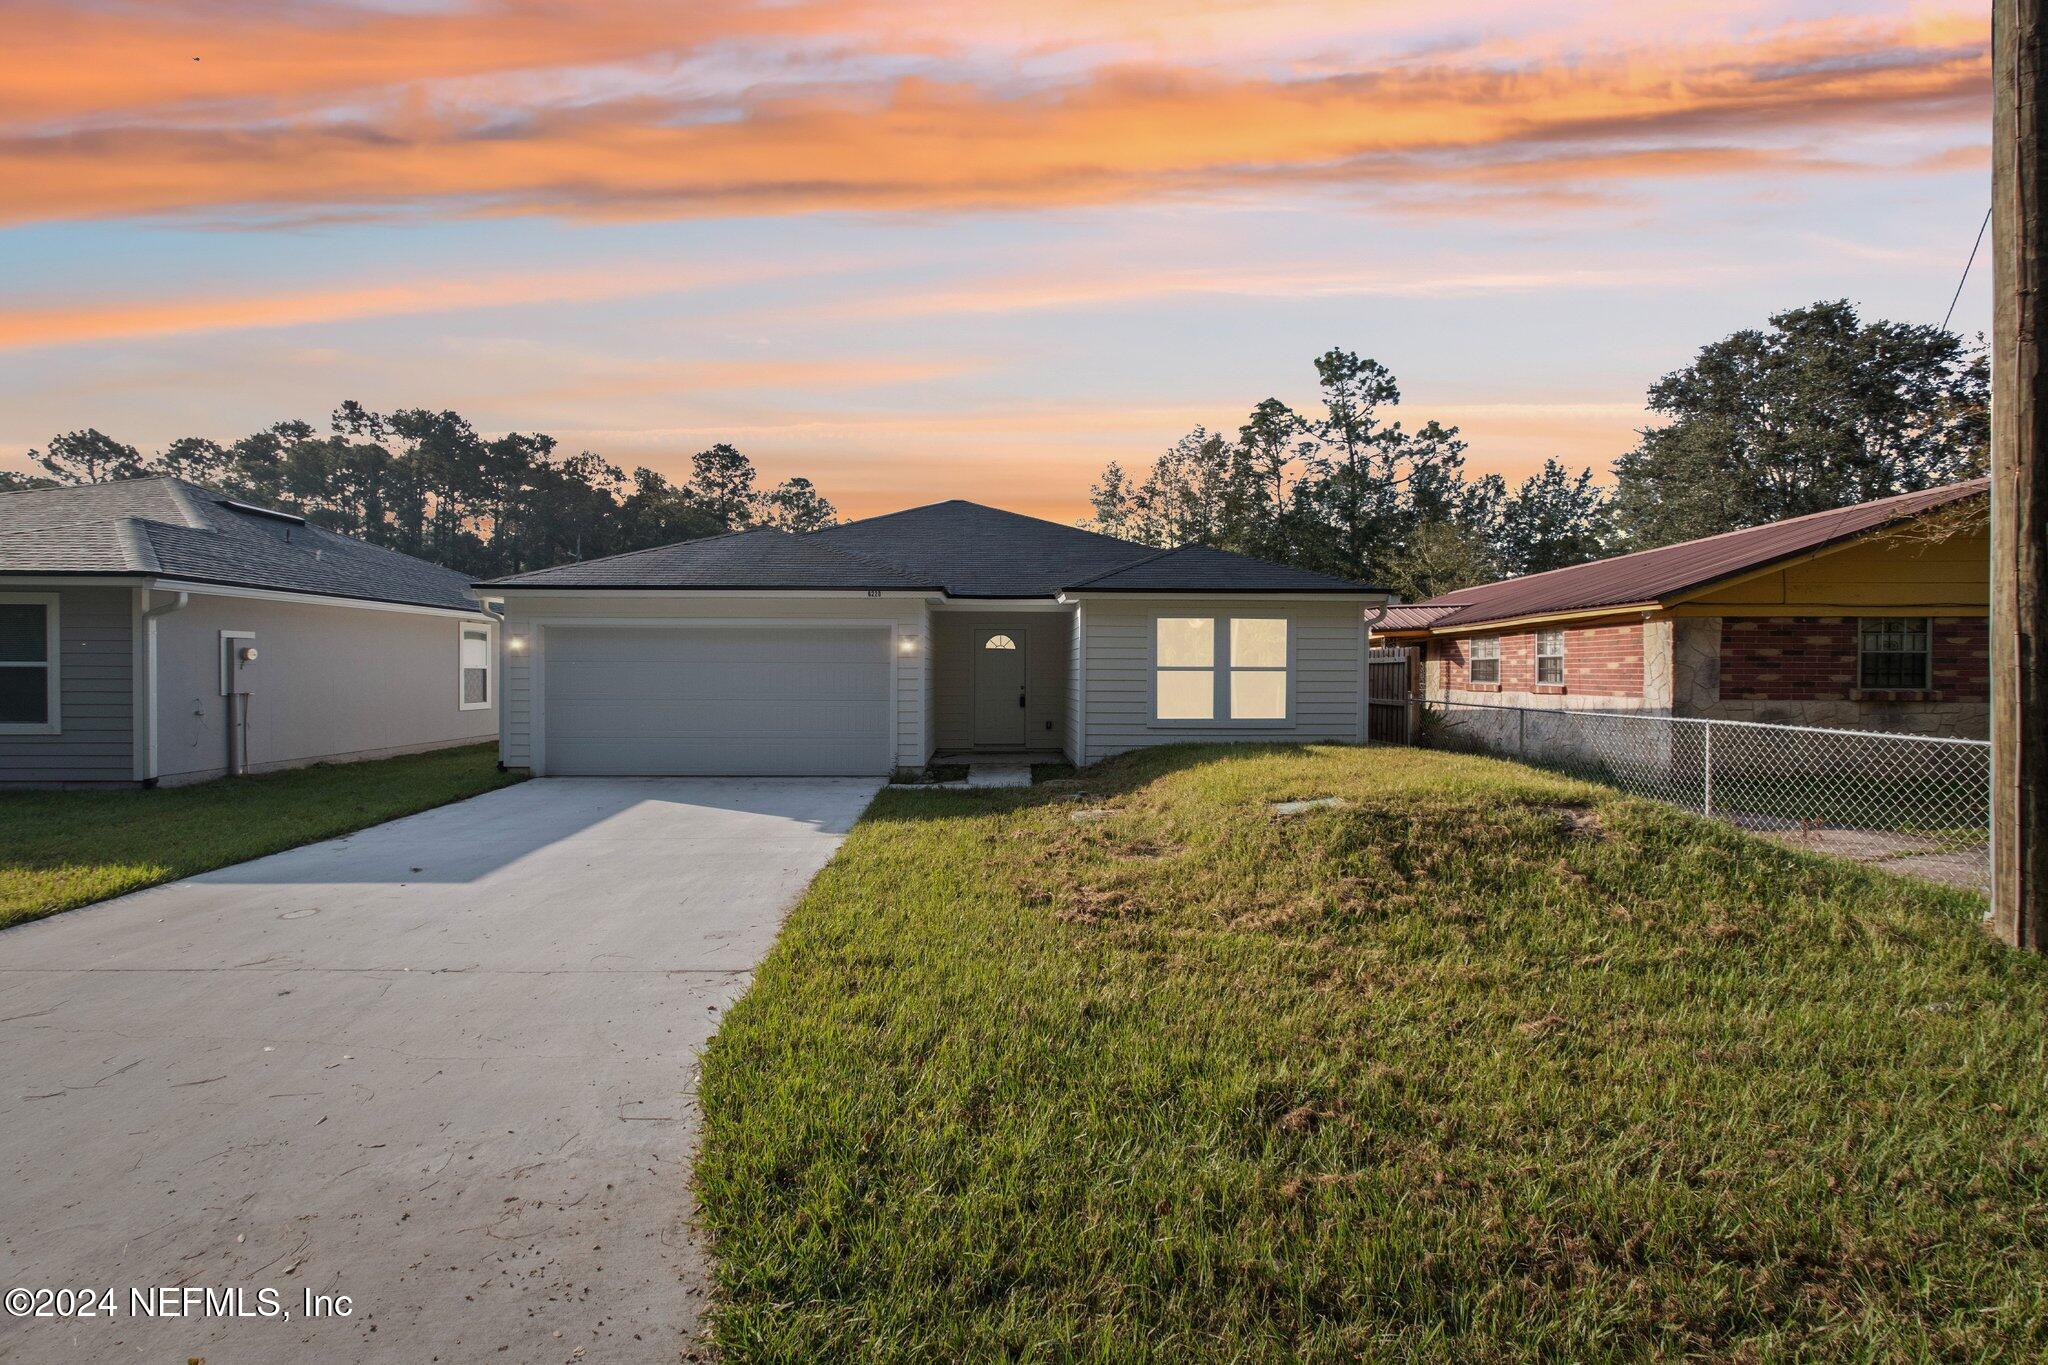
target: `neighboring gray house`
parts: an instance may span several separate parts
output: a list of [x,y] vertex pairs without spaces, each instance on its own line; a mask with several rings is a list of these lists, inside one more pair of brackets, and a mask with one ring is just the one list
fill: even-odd
[[1366,613],[1388,600],[1385,590],[1202,547],[1161,550],[967,502],[951,500],[800,536],[758,529],[477,583],[479,596],[505,604],[505,764],[543,774],[878,774],[920,767],[941,753],[1059,753],[1082,765],[1137,747],[1184,741],[1363,741],[1366,723]]
[[197,485],[162,477],[0,495],[0,786],[112,786],[200,781],[225,774],[238,756],[249,772],[390,755],[487,740],[497,733],[496,622],[468,592],[463,576],[439,566],[313,527],[297,516],[237,502]]

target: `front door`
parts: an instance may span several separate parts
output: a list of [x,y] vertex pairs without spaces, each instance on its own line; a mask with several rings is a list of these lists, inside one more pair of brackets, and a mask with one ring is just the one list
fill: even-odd
[[974,703],[974,742],[977,748],[1023,748],[1026,732],[1024,631],[1013,628],[983,628],[975,632]]

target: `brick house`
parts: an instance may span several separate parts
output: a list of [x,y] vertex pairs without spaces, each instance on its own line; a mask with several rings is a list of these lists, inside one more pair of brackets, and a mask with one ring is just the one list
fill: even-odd
[[1988,486],[1980,479],[1464,590],[1391,610],[1374,631],[1376,645],[1407,645],[1421,651],[1426,701],[1562,710],[1614,711],[1982,738],[1988,731],[1988,529],[1972,508]]

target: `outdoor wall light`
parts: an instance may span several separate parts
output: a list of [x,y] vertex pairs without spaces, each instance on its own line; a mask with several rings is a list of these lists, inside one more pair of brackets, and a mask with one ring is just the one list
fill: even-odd
[[915,637],[904,636],[899,641],[899,651],[904,654],[911,654],[916,652],[917,644]]
[[512,636],[507,639],[507,648],[514,652],[521,652],[527,647],[526,637]]

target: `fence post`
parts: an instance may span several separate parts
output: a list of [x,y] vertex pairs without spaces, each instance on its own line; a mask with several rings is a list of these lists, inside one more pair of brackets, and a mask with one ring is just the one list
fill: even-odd
[[1526,718],[1527,712],[1525,708],[1517,708],[1518,728],[1518,756],[1525,759],[1527,754],[1526,741]]
[[1713,778],[1712,755],[1712,736],[1714,727],[1712,722],[1702,720],[1704,739],[1703,748],[1703,816],[1712,817],[1712,794]]

